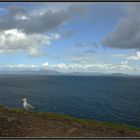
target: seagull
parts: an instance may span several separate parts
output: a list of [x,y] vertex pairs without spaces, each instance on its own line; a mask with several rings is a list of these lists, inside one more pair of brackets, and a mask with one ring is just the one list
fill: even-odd
[[23,106],[27,112],[28,111],[34,109],[35,109],[37,108],[31,105],[32,104],[27,103],[27,99],[25,98],[22,99],[23,103]]

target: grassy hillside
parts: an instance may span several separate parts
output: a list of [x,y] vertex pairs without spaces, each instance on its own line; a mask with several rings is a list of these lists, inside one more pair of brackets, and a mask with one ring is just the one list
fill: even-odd
[[0,106],[0,137],[140,137],[140,129],[132,128],[129,127],[125,125],[118,125],[110,123],[87,120],[75,118],[65,115],[61,115],[52,113],[36,112],[25,112],[24,110],[14,109],[9,109],[2,106]]

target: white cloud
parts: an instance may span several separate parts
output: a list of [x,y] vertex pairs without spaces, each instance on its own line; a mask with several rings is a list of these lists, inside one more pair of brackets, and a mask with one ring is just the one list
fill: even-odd
[[29,51],[29,55],[33,57],[41,56],[42,54],[43,53],[36,48],[30,48]]
[[49,66],[48,62],[44,63],[40,66],[44,69],[47,69]]
[[139,72],[140,68],[138,65],[132,66],[133,65],[129,65],[128,61],[123,61],[120,63],[114,63],[116,64],[110,63],[104,63],[88,64],[68,64],[62,63],[54,64],[50,64],[47,62],[40,64],[14,64],[2,66],[0,66],[0,69],[4,69],[17,70],[42,70],[40,69],[46,70],[50,70],[63,72],[67,73],[72,72],[93,72],[110,73],[119,73],[117,72],[124,73],[135,73]]
[[76,71],[81,72],[100,72],[104,73],[117,72],[123,72],[123,71],[127,73],[131,70],[134,69],[130,66],[129,66],[127,62],[122,62],[124,63],[112,64],[106,64],[102,63],[94,64],[83,64],[85,65],[81,64],[66,64],[62,63],[58,64],[54,64],[50,65],[47,63],[47,67],[45,68],[52,70],[54,70],[62,72],[78,72]]
[[136,55],[131,56],[126,59],[128,60],[133,61],[137,61],[140,60],[140,51],[138,51],[137,50]]
[[126,60],[124,61],[122,61],[121,64],[123,65],[127,65],[128,63],[128,61]]
[[8,30],[1,32],[0,33],[0,53],[19,52],[17,51],[27,51],[29,55],[33,56],[37,56],[42,54],[41,53],[39,50],[40,47],[42,47],[42,45],[50,45],[51,42],[55,40],[60,38],[60,35],[58,34],[43,35],[39,34],[32,34],[28,35],[24,33],[23,32],[16,29],[10,29],[12,30]]
[[76,52],[69,52],[70,55],[67,57],[68,61],[72,62],[73,63],[77,63],[81,64],[84,63],[84,64],[88,63],[92,63],[94,59],[96,54],[94,50],[90,49],[83,49],[85,50],[81,52],[81,50],[78,50],[78,52],[74,51]]
[[28,70],[35,69],[39,68],[39,65],[27,64],[14,64],[12,65],[7,65],[3,67],[8,68],[15,70],[13,69],[25,70],[30,69]]
[[111,57],[114,58],[127,58],[128,56],[128,54],[112,54]]

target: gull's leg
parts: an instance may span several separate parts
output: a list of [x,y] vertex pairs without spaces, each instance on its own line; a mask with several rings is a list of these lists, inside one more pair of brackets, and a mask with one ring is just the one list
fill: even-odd
[[25,109],[25,113],[23,114],[27,114],[28,113],[28,109]]

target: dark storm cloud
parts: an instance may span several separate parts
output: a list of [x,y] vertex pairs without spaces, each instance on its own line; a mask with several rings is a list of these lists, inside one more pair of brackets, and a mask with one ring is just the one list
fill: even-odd
[[[0,29],[1,31],[10,29],[15,28],[16,28],[16,26],[17,22],[12,18],[8,18],[10,19],[3,19],[5,20],[1,19],[0,20]],[[10,23],[10,21],[11,21],[11,22]]]
[[[33,15],[29,16],[28,14],[25,15],[25,13],[23,9],[17,8],[18,9],[13,8],[11,9],[10,9],[9,13],[6,17],[5,19],[1,19],[0,22],[0,30],[4,30],[8,29],[17,28],[27,33],[38,33],[50,31],[55,30],[61,25],[69,19],[70,19],[70,15],[68,11],[62,10],[61,10],[57,12],[52,12],[51,10],[47,11],[43,14],[37,15]],[[22,19],[22,16],[26,16],[25,17],[25,19]]]
[[9,7],[8,10],[9,10],[9,14],[13,16],[20,15],[28,15],[28,13],[23,7],[19,7],[13,6],[14,7]]
[[39,33],[51,31],[56,31],[60,27],[72,19],[72,17],[83,12],[87,10],[86,6],[78,4],[73,4],[64,9],[56,10],[58,11],[53,11],[53,9],[49,10],[46,9],[46,11],[42,13],[38,13],[41,11],[36,11],[37,14],[32,14],[32,12],[22,7],[12,7],[8,8],[8,11],[4,18],[1,18],[0,21],[0,30],[6,30],[16,28],[23,31],[23,32],[31,34],[34,33]]
[[50,31],[57,30],[57,28],[65,22],[70,19],[70,15],[68,11],[62,10],[59,11],[54,13],[55,12],[53,12],[49,10],[50,11],[48,11],[42,15],[33,17],[26,22],[26,24],[24,24],[23,29],[26,33],[37,33]]
[[140,4],[137,5],[137,6],[134,4],[130,5],[129,5],[126,10],[127,12],[127,16],[120,19],[119,22],[116,27],[102,42],[104,47],[116,48],[125,49],[140,49],[140,19],[139,14],[140,10]]

